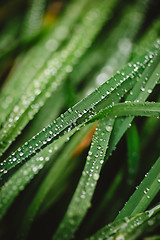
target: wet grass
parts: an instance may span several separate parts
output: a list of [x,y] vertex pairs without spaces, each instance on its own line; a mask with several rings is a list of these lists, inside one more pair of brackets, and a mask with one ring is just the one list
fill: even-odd
[[[102,1],[78,0],[54,2],[33,0],[32,3],[15,1],[18,7],[17,11],[13,10],[11,2],[2,3],[2,10],[11,13],[11,18],[6,19],[2,13],[0,21],[7,23],[1,28],[0,49],[1,74],[0,105],[0,153],[1,157],[0,170],[0,217],[1,221],[0,238],[5,239],[82,239],[159,239],[159,232],[158,228],[160,216],[159,198],[160,182],[159,134],[160,126],[159,120],[160,112],[159,94],[160,72],[160,20],[156,10],[160,5],[155,1],[131,1],[127,2],[120,0]],[[25,14],[20,14],[23,7]]]

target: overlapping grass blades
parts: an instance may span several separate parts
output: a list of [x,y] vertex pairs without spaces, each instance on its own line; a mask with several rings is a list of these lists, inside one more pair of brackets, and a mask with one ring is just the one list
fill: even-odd
[[158,159],[155,163],[151,169],[145,176],[145,177],[138,187],[134,194],[131,196],[129,200],[124,207],[120,212],[115,220],[120,219],[126,216],[134,216],[134,215],[144,211],[147,208],[154,198],[159,191],[160,189],[160,171],[159,173],[160,166],[160,158],[158,158]]
[[[97,239],[101,238],[103,239],[107,237],[110,239],[109,237],[116,237],[124,235],[122,236],[130,237],[130,239],[136,239],[137,235],[135,234],[140,234],[140,231],[137,230],[137,225],[143,224],[143,221],[149,220],[152,215],[152,214],[157,213],[158,208],[159,210],[159,205],[151,210],[146,212],[147,216],[148,216],[147,219],[142,220],[141,218],[141,214],[140,213],[146,210],[146,209],[159,191],[160,189],[160,175],[159,171],[160,159],[159,157],[158,159],[155,163],[151,169],[145,176],[145,177],[135,192],[131,197],[124,207],[120,212],[117,217],[115,223],[113,223],[113,228],[110,224],[99,231],[93,236],[88,239]],[[125,217],[129,216],[133,217],[131,223],[127,222],[125,222],[126,228],[122,227],[121,229],[121,222],[123,225],[124,221],[130,221]],[[136,214],[138,220],[136,220],[137,224],[135,226],[133,223],[136,218]],[[129,227],[131,224],[131,230]],[[136,233],[133,232],[135,231]]]
[[[10,237],[14,233],[15,238],[24,239],[32,237],[32,231],[41,234],[41,228],[37,232],[33,227],[46,220],[51,209],[52,226],[48,227],[50,235],[45,233],[45,238],[62,239],[83,239],[113,220],[113,222],[100,230],[88,239],[136,239],[157,226],[160,218],[159,205],[147,212],[143,212],[151,205],[157,202],[156,195],[160,189],[160,178],[159,171],[160,157],[154,165],[152,161],[159,156],[159,140],[158,133],[159,127],[160,105],[158,97],[158,84],[160,80],[160,40],[149,48],[149,45],[158,37],[159,21],[157,17],[154,22],[153,28],[143,32],[141,37],[140,29],[145,29],[146,19],[146,11],[150,1],[135,1],[131,4],[123,3],[123,11],[119,7],[122,2],[118,0],[107,1],[75,0],[69,2],[66,9],[55,25],[46,27],[45,32],[41,26],[43,11],[46,1],[34,1],[26,23],[28,28],[35,8],[38,8],[38,19],[36,19],[36,30],[25,28],[20,37],[25,46],[29,49],[31,44],[35,44],[28,52],[20,55],[5,84],[0,96],[1,105],[0,110],[0,156],[4,153],[0,166],[0,220],[12,222],[12,209],[18,215],[8,233],[4,234],[4,238]],[[106,165],[108,158],[115,148],[124,144],[122,137],[130,126],[135,116],[146,116],[152,117],[153,121],[148,121],[144,118],[137,118],[127,135],[128,153],[128,164],[115,151],[110,162]],[[153,166],[133,195],[129,198],[131,191],[152,165]],[[128,59],[132,59],[136,55],[141,57],[134,58],[132,62],[115,74],[116,70],[124,66]],[[114,221],[114,217],[127,199],[130,199]],[[153,149],[147,148],[155,136],[155,142]],[[74,156],[75,148],[83,152],[78,156]],[[54,107],[53,103],[60,99],[59,103]],[[81,146],[85,134],[85,145]],[[140,151],[144,154],[146,160],[140,155]],[[90,150],[84,151],[91,143]],[[35,37],[37,35],[37,42],[32,41]],[[112,175],[108,174],[112,167]],[[86,134],[91,129],[90,136]],[[145,167],[140,168],[145,161]],[[143,53],[147,46],[148,51]],[[133,150],[137,152],[135,157]],[[23,131],[20,137],[17,136]],[[18,205],[19,200],[22,204]],[[96,126],[96,130],[92,138]]]
[[155,50],[156,54],[157,46],[151,49],[153,51],[146,54],[139,58],[132,64],[123,69],[121,73],[117,73],[113,78],[106,82],[91,94],[74,106],[74,107],[63,114],[55,121],[46,128],[45,128],[39,133],[26,143],[1,164],[2,167],[1,172],[1,176],[6,173],[12,168],[18,164],[31,156],[35,155],[37,151],[38,151],[43,147],[49,144],[61,134],[65,131],[69,131],[76,126],[86,123],[86,122],[103,108],[103,106],[108,106],[119,101],[119,97],[117,95],[122,97],[126,92],[132,88],[136,80],[137,75],[141,74],[145,67],[153,56]]
[[57,231],[53,237],[53,239],[71,239],[74,233],[83,219],[87,211],[91,204],[91,200],[97,181],[99,177],[100,171],[104,161],[104,158],[110,135],[114,121],[112,118],[108,120],[104,119],[99,121],[96,131],[94,135],[87,159],[82,175],[75,192],[64,217]]
[[[144,20],[145,12],[146,7],[147,9],[147,2],[143,3],[138,1],[124,7],[122,14],[123,17],[121,17],[114,28],[106,34],[107,36],[103,40],[97,40],[97,44],[95,44],[95,48],[91,48],[83,57],[78,66],[75,66],[72,73],[70,77],[73,81],[79,81],[88,75],[88,79],[93,79],[92,81],[86,84],[87,89],[89,92],[101,84],[107,79],[108,79],[113,75],[116,70],[122,68],[126,64],[128,59],[130,56],[134,39],[140,28]],[[137,14],[138,13],[139,17],[137,20]],[[155,38],[152,42],[153,42],[157,39]],[[125,43],[125,50],[123,44]]]
[[103,110],[90,120],[91,122],[102,118],[109,117],[107,118],[126,116],[126,115],[133,116],[157,116],[158,118],[160,111],[160,103],[150,102],[129,102],[125,102],[123,103],[115,104],[114,106],[110,106],[107,108]]
[[[159,73],[160,69],[159,60],[159,53],[155,58],[152,65],[144,71],[140,80],[134,87],[126,99],[126,101],[146,101],[146,100],[156,85],[159,79]],[[111,153],[123,135],[126,130],[133,120],[133,117],[127,117],[126,119],[120,118],[116,119],[114,127],[112,132],[111,139],[109,145],[110,146],[108,150],[106,158],[107,157],[108,158]],[[148,79],[148,81],[145,81],[145,79]],[[119,128],[119,125],[121,125],[121,128]]]
[[[80,142],[91,127],[91,125],[89,125],[84,128],[74,136],[73,137],[70,141],[64,152],[60,155],[56,161],[56,162],[49,171],[46,176],[34,197],[24,217],[24,220],[21,227],[21,231],[19,235],[26,237],[28,232],[30,228],[30,226],[34,219],[37,213],[41,210],[40,208],[43,203],[45,198],[50,190],[56,185],[58,179],[61,178],[64,173],[66,169],[67,165],[69,165],[72,154],[74,150],[77,146],[79,142]],[[44,155],[44,150],[41,154],[41,156]],[[50,147],[51,150],[54,147]],[[24,184],[26,184],[25,181]],[[52,154],[53,156],[53,151]],[[49,159],[49,154],[48,157]]]
[[[118,73],[117,75],[108,82],[102,85],[99,89],[94,92],[89,96],[78,104],[63,115],[59,118],[60,122],[64,124],[64,119],[66,124],[62,129],[62,134],[65,129],[69,127],[69,133],[62,139],[62,143],[65,141],[66,137],[71,136],[78,128],[91,121],[95,121],[98,119],[104,118],[106,112],[110,112],[112,117],[119,114],[126,115],[131,114],[135,115],[138,114],[149,115],[154,115],[151,109],[144,108],[144,103],[123,103],[112,106],[103,111],[102,110],[97,103],[101,102],[101,107],[104,106],[109,105],[113,102],[115,103],[119,101],[119,95],[117,97],[117,93],[121,95],[122,96],[127,91],[126,85],[124,89],[125,80],[127,83],[128,90],[133,86],[134,80],[132,83],[133,73],[137,76],[137,72],[132,72],[135,68],[135,63],[129,66],[122,70],[122,75]],[[20,190],[23,190],[24,187],[43,166],[49,159],[49,155],[51,155],[49,149],[52,149],[56,143],[52,142],[52,147],[50,148],[51,138],[56,139],[53,134],[61,133],[61,131],[57,132],[58,129],[53,130],[50,125],[47,129],[45,129],[28,143],[24,145],[21,149],[14,153],[12,157],[13,163],[11,161],[11,156],[0,165],[5,167],[3,169],[2,175],[7,173],[12,167],[20,163],[20,161],[26,159],[31,158],[31,160],[25,163],[23,167],[20,168],[3,187],[1,191],[2,201],[1,208],[2,206],[1,217],[2,217]],[[33,146],[32,142],[35,142],[35,147],[39,142],[40,138],[42,142],[42,146],[47,146],[47,140],[49,144],[47,148],[43,150],[43,156],[40,151],[40,154],[34,157],[32,157],[36,152],[32,151]],[[155,106],[159,114],[159,107],[158,103],[145,103],[147,107],[151,106],[153,109]],[[139,58],[138,66],[142,65],[144,68],[144,61],[148,62],[150,58],[146,61],[146,53],[142,58],[141,65]],[[12,188],[12,184],[18,175],[20,180],[15,188]],[[85,115],[92,105],[92,109],[95,103],[95,108],[91,111],[87,117],[82,118],[82,112],[85,117]],[[112,98],[110,100],[109,96],[105,101],[104,93],[107,97],[111,90],[112,94]],[[126,79],[124,74],[131,74],[131,78]],[[71,122],[76,123],[77,120],[77,125],[71,127]],[[17,154],[19,157],[19,162],[15,161]],[[124,109],[123,105],[129,106],[129,109]],[[93,117],[98,111],[102,111],[102,113],[98,114],[94,117]],[[98,98],[93,103],[93,96]],[[132,113],[130,107],[132,105],[133,109],[136,108]],[[83,104],[85,107],[85,111],[81,112],[83,108]],[[27,177],[21,178],[22,173]],[[121,105],[123,112],[119,111]],[[128,81],[132,82],[131,87],[128,82]],[[140,106],[141,108],[140,112],[137,112]],[[57,121],[52,125],[57,125],[58,119]],[[42,141],[41,133],[44,139]],[[61,142],[61,138],[57,141]],[[45,133],[48,132],[49,136]],[[50,136],[49,140],[46,139]],[[27,149],[27,152],[23,151]],[[73,128],[72,132],[70,130]],[[112,86],[112,89],[109,88]],[[100,95],[103,94],[103,97]],[[87,205],[86,208],[87,211]]]
[[133,240],[137,239],[140,235],[146,231],[146,232],[153,228],[154,223],[155,224],[155,228],[158,223],[160,216],[159,212],[160,208],[160,207],[159,203],[158,205],[146,212],[135,215],[134,216],[129,218],[127,217],[113,223],[109,224],[100,230],[95,234],[89,238],[86,239],[91,240],[103,240],[107,239],[111,240],[116,238],[121,239],[129,239]]
[[[95,133],[87,159],[85,167],[83,171],[82,176],[69,206],[65,215],[53,239],[71,239],[74,233],[83,219],[87,210],[90,206],[92,197],[97,180],[98,180],[102,165],[104,161],[105,154],[109,139],[112,129],[114,121],[113,120],[115,116],[121,116],[130,115],[134,115],[141,116],[141,114],[145,116],[150,116],[154,115],[152,111],[152,106],[156,107],[156,111],[155,116],[160,116],[160,104],[154,103],[120,103],[110,107],[111,111],[111,114],[105,115],[104,112],[110,112],[109,109],[101,111],[103,112],[97,115],[97,119],[100,119],[99,116],[104,116],[103,120],[99,120],[99,123],[97,127],[97,131]],[[155,188],[158,192],[160,188],[156,188],[157,186]],[[149,112],[147,112],[147,104],[148,106]],[[106,115],[109,119],[107,122]],[[101,126],[101,122],[104,124]],[[105,142],[104,135],[106,139]],[[134,111],[135,105],[136,107]],[[98,133],[99,127],[100,129]],[[153,175],[155,176],[155,172]],[[153,193],[153,197],[155,196]]]
[[[89,2],[82,0],[79,4],[79,1],[73,0],[67,7],[56,25],[51,27],[51,28],[42,39],[26,53],[26,55],[22,54],[17,60],[13,69],[14,73],[10,75],[2,88],[0,98],[1,102],[0,109],[0,122],[1,126],[10,113],[17,101],[23,94],[28,85],[50,57],[53,57],[55,51],[59,49],[68,39],[70,34],[74,28],[74,24],[80,19],[83,14],[83,9]],[[41,53],[44,56],[41,59]],[[18,91],[16,90],[18,85]]]
[[[114,87],[117,94],[117,85],[118,87],[118,92],[120,95],[120,89],[122,89],[122,97],[124,93],[124,87],[122,83],[127,81],[127,87],[131,88],[128,83],[128,81],[132,82],[130,78],[126,79],[124,74],[116,74],[116,78],[112,78],[109,83],[106,83],[101,86],[97,92],[97,90],[85,99],[79,103],[75,105],[72,109],[70,109],[63,115],[52,124],[44,130],[39,134],[34,137],[22,147],[20,148],[14,153],[8,159],[1,163],[2,168],[1,169],[1,176],[8,173],[7,172],[21,162],[36,154],[36,148],[40,150],[40,147],[50,144],[52,140],[56,139],[57,134],[63,133],[66,128],[68,132],[77,125],[77,127],[83,126],[95,113],[96,115],[96,109],[93,111],[92,107],[98,105],[98,102],[103,102],[108,105],[110,105],[113,101],[113,93],[111,94],[112,99],[108,98],[106,103],[105,98],[100,96],[102,92],[103,96],[107,96],[114,91]],[[133,78],[133,71],[135,67],[128,66],[125,71],[126,75],[130,73]],[[92,110],[87,117],[86,116],[83,120],[82,115],[84,115],[84,117],[91,108]],[[114,102],[119,101],[119,98],[115,93]],[[145,55],[142,62],[144,65],[144,61],[146,61],[146,55]],[[44,163],[46,158],[43,158]],[[70,125],[74,123],[73,127]],[[75,122],[79,119],[78,123]],[[123,75],[123,81],[121,78]],[[112,85],[112,90],[110,89]],[[94,102],[92,101],[94,97]],[[54,126],[54,132],[53,129],[53,125]],[[14,196],[18,195],[16,193]],[[41,146],[39,147],[40,142]],[[34,169],[30,167],[30,169]],[[134,73],[137,74],[137,72]],[[140,61],[139,64],[140,66]],[[35,150],[34,148],[35,145]]]
[[[46,66],[35,76],[34,80],[28,87],[25,92],[17,103],[13,111],[9,115],[1,131],[1,148],[0,155],[7,149],[12,141],[19,135],[21,131],[26,125],[33,117],[44,104],[47,98],[52,94],[71,71],[73,66],[77,63],[79,57],[84,54],[84,53],[98,33],[102,27],[109,15],[107,6],[113,5],[117,1],[115,0],[108,3],[104,0],[100,2],[96,2],[92,8],[90,8],[83,18],[81,23],[74,33],[71,40],[68,44],[47,61]],[[85,36],[86,32],[88,32],[88,36],[86,40]]]

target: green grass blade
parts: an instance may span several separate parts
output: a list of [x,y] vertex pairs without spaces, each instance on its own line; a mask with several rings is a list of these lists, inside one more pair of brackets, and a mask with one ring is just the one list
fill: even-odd
[[[126,101],[146,101],[146,100],[153,90],[157,83],[159,79],[160,71],[160,64],[158,64],[159,62],[160,57],[159,54],[153,59],[153,63],[147,68],[146,68],[141,77],[139,82],[137,82],[133,89],[130,93],[126,99]],[[106,158],[108,158],[111,153],[114,149],[117,144],[123,135],[130,125],[133,119],[133,117],[129,117],[125,119],[116,119],[114,127],[112,133],[110,142],[110,146],[107,152]],[[146,82],[145,78],[149,80]],[[119,128],[119,125],[121,125],[121,128]]]
[[[158,8],[160,4],[151,0],[126,2],[121,0],[83,0],[57,1],[31,0],[25,1],[15,0],[14,4],[8,1],[1,4],[0,19],[0,27],[3,33],[3,22],[6,26],[16,17],[17,23],[13,21],[13,29],[8,29],[8,38],[3,48],[0,41],[1,48],[0,59],[1,64],[0,81],[2,86],[0,90],[0,220],[3,224],[0,228],[0,239],[18,239],[25,240],[35,238],[46,239],[83,239],[87,237],[91,240],[110,240],[152,238],[159,236],[160,204],[158,199],[160,192],[160,160],[159,149],[160,139],[158,134],[160,129],[159,121],[160,117],[159,87],[160,79],[160,38],[160,19],[158,15]],[[139,133],[132,122],[135,116],[142,116],[135,119]],[[105,166],[110,154],[117,149]],[[154,120],[147,121],[145,117],[149,117]],[[128,165],[127,162],[127,145],[128,147]],[[124,137],[127,133],[127,143]],[[92,129],[85,135],[86,131]]]
[[[112,86],[112,94],[111,98],[107,98],[107,103],[105,100],[104,104],[105,102],[104,106],[109,105],[113,102],[119,101],[119,95],[117,95],[117,91],[122,97],[125,92],[125,91],[129,86],[129,82],[127,81],[132,81],[129,79],[126,81],[126,79],[123,75],[118,74],[116,75],[117,83],[115,82],[115,78],[112,78],[110,83],[107,83],[103,85],[103,86],[99,88],[104,91],[101,91],[108,96],[109,92],[107,91],[111,88],[109,87]],[[65,115],[65,118],[63,114],[61,118],[63,124],[64,120],[66,120],[66,123],[65,121],[66,127],[71,125],[69,124],[68,120],[75,122],[76,119],[73,118],[73,113],[77,115],[77,118],[81,118],[80,112],[77,110],[79,109],[78,105],[80,105],[83,101],[83,103],[85,107],[85,112],[83,112],[85,115],[87,104],[89,110],[91,106],[92,103],[93,105],[93,94],[98,97],[98,98],[95,99],[95,104],[97,104],[99,100],[100,102],[105,99],[104,98],[102,99],[101,95],[97,95],[97,89],[94,93],[78,104],[73,109],[68,111]],[[16,166],[19,162],[20,161],[16,162],[14,161],[17,155],[19,155],[19,160],[21,161],[25,159],[24,155],[21,154],[24,152],[20,152],[23,151],[19,149],[14,155],[13,153],[13,162],[10,161],[11,158],[8,158],[7,162],[6,159],[1,165],[3,168],[2,176],[4,174],[14,166]],[[49,143],[51,143],[51,135],[55,138],[54,134],[56,134],[57,130],[51,134],[50,130],[51,131],[52,131],[51,127],[52,126],[48,127],[49,136],[47,137],[44,133],[45,129],[40,133],[45,135],[44,136],[43,145],[47,144],[46,143],[46,137],[49,138]],[[32,143],[30,144],[28,143],[23,146],[25,147],[28,152],[27,158],[32,156],[34,152],[30,149],[34,148]],[[134,66],[131,70],[130,68],[132,67],[128,67],[125,69],[126,75],[128,75],[130,71],[133,78],[133,72]],[[85,123],[86,119],[84,117],[83,121],[80,121],[79,124]],[[30,166],[26,164],[26,171],[28,171]],[[40,137],[35,144],[35,146],[40,143],[39,141]],[[67,113],[69,117],[70,115],[70,119],[67,120]],[[32,141],[33,143],[36,137],[33,137]],[[123,81],[127,83],[124,87],[123,82]],[[55,126],[57,126],[57,122],[54,122]],[[115,84],[115,89],[114,91],[113,84]],[[89,113],[88,120],[91,116]],[[38,168],[37,167],[36,173],[38,172]],[[26,184],[23,180],[23,184],[25,185]],[[124,77],[124,78],[122,82],[122,76]],[[117,84],[118,86],[117,90],[116,88]],[[69,126],[69,132],[71,129]],[[88,103],[88,99],[90,99],[89,101]],[[82,108],[83,110],[83,106],[81,106]],[[66,129],[65,128],[63,125],[64,129]],[[33,159],[32,164],[34,161]],[[29,147],[32,146],[32,148]]]
[[[141,142],[141,148],[144,149],[144,148],[151,138],[153,134],[157,131],[158,131],[159,125],[159,119],[153,118],[150,118],[146,119],[146,120],[140,132]],[[160,102],[160,98],[158,98],[157,102]],[[145,135],[145,138],[142,137]]]
[[[16,157],[14,153],[13,158],[13,163],[10,161],[7,162],[5,161],[0,165],[5,167],[5,169],[3,173],[5,173],[5,171],[11,169],[13,165],[12,164],[14,164],[15,167],[18,163],[16,162],[14,162],[15,157]],[[119,100],[119,96],[117,96],[117,89],[115,89],[116,93],[115,91],[115,98],[112,97],[108,103],[109,106],[114,100],[114,102],[118,100]],[[117,81],[123,82],[121,80],[121,75],[117,74],[116,77],[117,75]],[[122,87],[123,92],[122,90],[123,93],[124,89],[127,89],[128,85],[129,86],[128,82],[126,82],[126,88],[123,89],[123,84]],[[31,166],[26,164],[26,171],[28,171],[28,169]],[[106,93],[106,83],[104,87],[103,85],[106,94],[108,94],[108,90]],[[119,88],[121,87],[118,87],[118,93],[120,93],[120,89]],[[89,101],[88,106],[90,109],[90,103]],[[65,119],[63,115],[62,117],[62,120],[64,121],[63,119]],[[38,168],[36,168],[36,173],[38,172]],[[24,187],[26,183],[25,183],[23,179],[23,181]],[[115,82],[114,78],[113,77],[112,81]],[[71,114],[70,110],[69,109],[68,113]],[[44,140],[45,142],[46,140],[46,134]],[[20,151],[18,151],[17,154],[20,154]],[[109,83],[107,85],[110,89]],[[21,156],[20,160],[22,160],[22,157],[24,156]],[[92,97],[91,100],[91,101],[93,105]],[[85,103],[85,108],[86,106],[86,101]],[[76,110],[75,112],[78,114],[78,113]],[[51,131],[50,129],[49,127],[49,131]],[[34,161],[33,159],[32,164]],[[97,91],[94,92],[97,93]],[[35,140],[34,137],[33,140]],[[9,157],[8,161],[10,159]],[[8,167],[5,166],[8,165]],[[125,78],[124,81],[126,80]],[[100,98],[101,100],[101,95]],[[31,149],[30,147],[29,149]],[[130,70],[130,67],[129,68]],[[113,84],[112,85],[113,87]],[[116,88],[116,85],[115,86]],[[77,108],[77,105],[76,106]],[[89,116],[90,118],[90,115]]]
[[[108,79],[114,74],[116,70],[121,69],[126,63],[131,52],[132,48],[132,44],[134,40],[135,36],[139,30],[142,23],[144,19],[144,14],[146,6],[139,2],[134,3],[129,5],[130,6],[125,6],[121,14],[121,18],[117,19],[117,23],[110,32],[107,32],[107,34],[95,44],[94,43],[94,47],[90,48],[80,62],[79,65],[74,68],[72,73],[70,77],[72,81],[79,81],[89,75],[88,79],[89,78],[93,78],[92,82],[86,83],[88,89],[87,92],[91,92],[92,88],[94,91],[94,84],[95,88],[101,84],[108,78]],[[138,12],[139,17],[137,20],[137,13]],[[100,67],[100,72],[97,73],[97,69],[99,71]],[[125,50],[123,49],[125,44]],[[96,74],[94,70],[94,69],[96,69]],[[146,5],[149,4],[145,2]]]
[[149,229],[153,230],[153,225],[159,225],[160,213],[159,214],[160,209],[160,205],[159,204],[154,207],[148,211],[141,213],[129,218],[127,217],[107,225],[101,229],[91,237],[87,238],[87,240],[95,240],[99,239],[103,240],[107,239],[111,240],[118,239],[126,239],[135,240],[142,235],[145,231]]
[[[73,67],[78,61],[80,55],[83,55],[86,50],[91,44],[93,40],[96,36],[102,27],[104,23],[109,16],[107,8],[108,4],[114,5],[114,3],[118,0],[114,0],[108,3],[106,0],[101,1],[103,2],[98,2],[88,11],[83,19],[82,23],[74,33],[73,37],[65,47],[46,63],[47,67],[43,68],[39,74],[35,77],[34,81],[30,84],[12,112],[10,114],[3,127],[1,131],[1,141],[0,139],[2,145],[1,152],[2,153],[8,148],[13,140],[19,135],[22,130],[44,104],[47,98],[56,90],[59,85],[61,85]],[[87,31],[88,37],[86,38],[85,36]]]
[[88,209],[91,205],[91,199],[95,189],[97,181],[99,177],[100,171],[102,167],[107,146],[108,146],[108,142],[114,121],[112,118],[108,120],[104,119],[99,121],[95,134],[93,138],[92,143],[90,148],[85,166],[77,187],[66,213],[57,231],[53,237],[53,239],[71,239],[74,233],[77,229],[84,217]]
[[0,192],[0,219],[2,219],[4,215],[12,203],[19,193],[20,191],[24,190],[25,187],[33,178],[43,167],[57,151],[57,150],[61,148],[64,143],[69,140],[70,136],[71,136],[75,133],[75,129],[74,129],[68,133],[64,136],[61,137],[61,138],[50,145],[43,150],[28,161],[13,174],[5,184],[1,187]]
[[[36,173],[37,173],[39,168],[35,167],[37,168],[33,168],[36,169]],[[41,166],[42,168],[42,164],[40,164]],[[41,160],[42,162],[42,159]],[[32,161],[32,163],[33,163],[33,162]],[[28,165],[28,167],[29,167],[29,166]],[[27,170],[27,169],[26,168],[26,170]]]
[[[109,105],[114,101],[114,102],[118,102],[119,100],[119,95],[117,95],[117,90],[120,95],[123,96],[124,92],[125,92],[124,89],[126,90],[129,86],[129,90],[130,88],[129,84],[127,81],[126,84],[125,89],[123,85],[119,87],[113,91],[111,98],[108,98],[106,104]],[[6,159],[2,164],[1,162],[1,166],[5,167],[3,173],[2,171],[2,175],[5,174],[7,174],[8,176],[9,172],[8,171],[8,175],[6,171],[7,169],[7,171],[11,169],[14,166],[9,164],[14,164],[15,167],[19,162],[18,163],[13,161],[13,163],[10,162],[12,161],[8,161],[7,163]],[[69,131],[70,136],[81,127],[82,127],[85,122],[87,123],[86,119],[90,119],[91,116],[93,116],[89,114],[87,118],[82,119],[78,124],[78,129],[74,127],[72,131],[70,130],[72,129],[70,126]],[[46,157],[42,157],[42,155],[40,151],[40,155],[41,162],[40,164],[41,168],[37,167],[36,167],[36,171],[35,174],[37,174],[40,168],[41,169],[43,167],[41,163],[42,163],[43,160],[43,166],[46,163],[45,158]],[[37,166],[37,163],[39,167],[39,163],[37,161],[36,155],[35,158],[31,158],[31,164]],[[32,167],[31,168],[29,163],[27,163],[25,169],[26,167],[26,171],[30,171],[30,169],[34,169]],[[23,184],[24,186],[29,182],[27,181],[26,183],[24,178],[23,180]],[[47,147],[44,153],[42,154],[46,154],[48,147]],[[15,159],[15,155],[13,155],[13,160]],[[52,148],[52,144],[48,146]],[[27,147],[30,149],[32,149],[32,147]],[[45,139],[43,143],[47,141]],[[29,157],[32,157],[33,153],[32,155]],[[64,117],[61,118],[64,119]],[[63,133],[66,134],[66,132]],[[23,145],[26,146],[26,145],[27,144]],[[70,114],[70,109],[69,112]],[[33,139],[34,141],[34,136]],[[53,144],[54,146],[54,141]],[[19,150],[18,153],[19,155]],[[47,158],[49,161],[48,157]],[[122,90],[122,94],[121,92]],[[113,97],[114,95],[114,99]],[[51,142],[50,140],[49,142]],[[30,146],[32,146],[31,144]],[[22,159],[22,156],[21,157]],[[35,160],[35,163],[34,162]],[[28,180],[28,177],[27,178]],[[18,192],[17,193],[18,195]]]
[[126,116],[149,116],[147,117],[153,116],[157,116],[157,118],[160,114],[160,103],[150,102],[123,102],[125,103],[120,103],[113,105],[115,106],[110,106],[107,108],[103,110],[90,120],[89,122],[95,121],[100,119],[108,117],[108,118]]
[[[46,128],[45,128],[39,133],[21,147],[0,165],[2,166],[0,177],[1,176],[15,166],[26,159],[27,159],[34,155],[43,147],[49,144],[61,134],[65,132],[65,131],[69,131],[77,125],[84,124],[94,115],[101,110],[104,106],[108,106],[117,101],[118,103],[120,95],[122,97],[133,85],[137,79],[133,78],[139,73],[139,71],[143,69],[147,64],[149,60],[150,52],[148,55],[144,55],[138,59],[138,65],[136,60],[135,63],[128,66],[122,70],[122,73],[118,73],[112,78],[97,89],[91,94],[74,106],[74,107],[63,114]],[[1,143],[2,150],[4,148],[3,143]],[[8,135],[3,135],[5,139]],[[120,86],[122,91],[120,94]]]
[[114,236],[118,238],[123,237],[127,239],[127,238],[131,240],[135,240],[140,237],[146,234],[147,233],[151,232],[159,226],[160,215],[159,210],[159,205],[157,206],[149,211],[148,211],[145,213],[140,214],[133,217],[125,229],[120,230],[120,232]]
[[120,219],[126,216],[133,216],[143,211],[147,208],[154,198],[159,191],[160,189],[160,170],[159,172],[160,166],[160,158],[158,158],[158,159],[153,166],[149,172],[145,177],[129,200],[120,212],[116,218],[116,220]]
[[127,181],[129,186],[133,186],[134,183],[136,179],[139,168],[140,150],[140,141],[138,132],[136,127],[134,123],[131,128],[129,128],[126,135],[127,137],[127,142],[128,156],[127,160],[128,168],[127,166],[128,172]]
[[[50,30],[43,39],[34,46],[25,56],[21,55],[16,64],[14,68],[9,77],[5,83],[1,91],[0,100],[1,104],[0,105],[0,126],[7,117],[15,105],[18,99],[22,96],[30,82],[31,82],[37,73],[47,61],[49,57],[53,56],[56,50],[60,48],[62,44],[68,39],[72,31],[75,24],[81,16],[81,12],[83,12],[83,8],[88,4],[88,0],[76,1],[72,0],[67,6],[65,10],[56,25],[53,25]],[[16,90],[18,85],[18,91]]]
[[[47,175],[40,186],[31,203],[24,217],[19,235],[20,235],[26,238],[26,236],[34,219],[42,204],[45,198],[48,193],[52,189],[54,185],[56,185],[58,179],[61,178],[66,170],[67,164],[69,166],[72,153],[79,143],[84,137],[88,131],[92,126],[90,125],[86,127],[72,138],[65,150],[58,158],[55,163],[52,167],[47,174]],[[41,155],[43,155],[42,152]]]
[[[113,181],[107,190],[104,196],[100,202],[97,207],[93,212],[91,217],[89,221],[90,223],[90,224],[86,226],[87,232],[89,232],[88,230],[92,229],[90,228],[94,229],[94,226],[96,226],[98,221],[101,220],[101,216],[104,216],[104,211],[105,213],[109,203],[111,202],[115,203],[113,201],[115,197],[115,192],[117,192],[120,185],[122,181],[123,177],[124,174],[122,169],[120,169],[120,170],[117,174]],[[105,214],[107,219],[108,214]]]

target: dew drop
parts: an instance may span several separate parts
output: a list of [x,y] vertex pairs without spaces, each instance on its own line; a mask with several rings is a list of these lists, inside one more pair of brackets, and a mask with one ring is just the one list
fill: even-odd
[[92,155],[92,152],[90,151],[89,150],[88,155]]
[[110,126],[106,126],[106,131],[110,132],[112,129],[112,127]]
[[143,93],[145,90],[145,88],[142,87],[141,90]]
[[104,162],[104,160],[100,160],[100,164],[103,164]]
[[99,174],[98,173],[94,173],[93,176],[94,180],[98,180],[99,178]]

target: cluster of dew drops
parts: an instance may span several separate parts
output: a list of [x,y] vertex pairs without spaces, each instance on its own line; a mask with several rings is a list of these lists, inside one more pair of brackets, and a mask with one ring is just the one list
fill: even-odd
[[[119,71],[117,74],[123,77],[115,84],[115,88],[111,86],[110,90],[105,91],[103,95],[101,89],[106,85],[107,87],[108,81],[106,82],[97,89],[94,91],[97,93],[97,97],[95,101],[93,103],[84,109],[80,112],[78,108],[78,104],[74,107],[69,109],[68,112],[67,112],[63,114],[56,120],[46,128],[45,128],[28,142],[25,143],[25,145],[18,149],[17,152],[13,153],[9,159],[4,161],[0,166],[5,165],[5,161],[7,161],[10,165],[21,162],[22,160],[26,158],[26,154],[25,154],[27,151],[27,156],[28,156],[34,153],[38,149],[39,149],[43,146],[48,144],[68,125],[68,131],[69,131],[74,127],[76,126],[76,120],[86,113],[89,110],[91,114],[89,115],[90,119],[94,114],[95,116],[96,112],[94,112],[94,106],[108,95],[112,93],[112,91],[128,78],[130,77],[133,78],[135,73],[138,71],[139,67],[144,67],[145,69],[145,64],[150,60],[148,59],[153,57],[153,53],[148,53],[150,54],[145,56],[145,60],[142,63],[138,62],[135,64],[129,64],[129,67],[132,67],[133,69],[130,74],[126,76],[124,72],[120,73]],[[93,93],[87,97],[86,101],[90,98],[91,98]],[[5,167],[4,170],[2,167],[1,172],[6,172],[6,171]],[[116,83],[117,79],[118,78],[114,78]],[[90,108],[92,104],[91,111]],[[67,116],[68,118],[70,120],[67,120]],[[3,145],[3,142],[0,143]],[[74,111],[74,115],[72,114]],[[71,116],[71,118],[68,117]],[[25,156],[23,157],[24,154]]]

